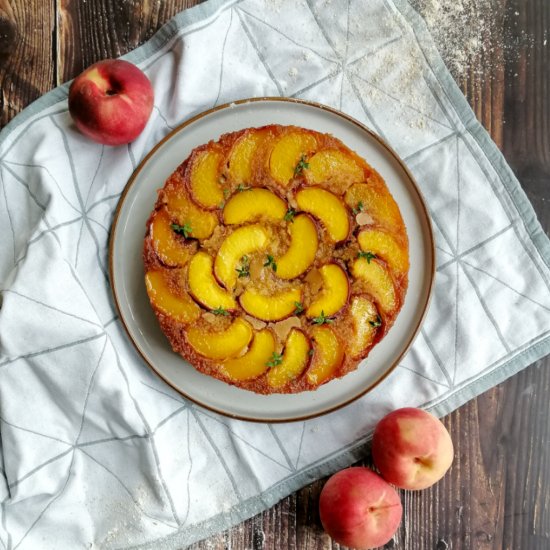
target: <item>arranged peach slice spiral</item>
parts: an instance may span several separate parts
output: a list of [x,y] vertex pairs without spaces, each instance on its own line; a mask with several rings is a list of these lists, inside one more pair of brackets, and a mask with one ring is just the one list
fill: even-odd
[[343,181],[348,184],[365,181],[365,169],[357,163],[353,157],[337,149],[327,149],[319,152],[313,155],[308,162],[309,166],[306,173],[307,179],[315,184],[320,184],[327,181]]
[[319,187],[312,187],[303,189],[297,193],[296,198],[297,203],[300,209],[311,214],[315,217],[319,219],[326,229],[331,239],[335,242],[343,241],[349,235],[349,214],[342,201],[337,196],[330,192]]
[[400,274],[407,273],[409,265],[408,256],[405,250],[396,240],[392,235],[385,231],[373,229],[365,229],[358,234],[358,242],[361,248],[365,252],[369,252],[382,259],[395,271]]
[[247,347],[253,336],[253,330],[250,324],[241,318],[237,318],[227,329],[217,332],[207,331],[203,328],[194,326],[190,326],[187,332],[187,341],[196,352],[205,357],[218,360],[239,355]]
[[223,212],[224,222],[230,225],[241,224],[254,221],[261,219],[268,220],[282,220],[287,212],[287,207],[285,202],[272,192],[266,189],[260,188],[255,188],[241,192],[238,192],[231,197],[225,205]]
[[391,276],[388,272],[381,264],[374,260],[369,261],[363,258],[356,260],[353,266],[353,275],[365,283],[367,289],[378,303],[384,313],[388,313],[394,310],[396,306],[396,295],[394,285]]
[[252,130],[242,135],[240,138],[236,140],[231,150],[228,165],[229,171],[229,175],[233,181],[242,184],[247,184],[252,181],[253,173],[252,166],[255,152],[258,147],[266,138],[266,131]]
[[272,367],[267,375],[267,380],[269,385],[274,388],[279,388],[283,387],[290,382],[300,376],[307,366],[310,359],[310,354],[311,346],[309,340],[301,330],[296,329],[292,329],[287,337],[281,362],[279,365]]
[[192,166],[190,178],[191,193],[196,202],[200,205],[207,208],[216,208],[224,198],[222,188],[219,181],[219,166],[222,160],[221,154],[216,151],[205,150],[198,154]]
[[270,170],[272,177],[280,183],[286,186],[292,179],[300,174],[305,166],[306,160],[309,153],[316,148],[316,140],[311,134],[302,132],[292,132],[284,135],[276,142],[271,153],[270,160]]
[[226,361],[220,366],[220,372],[232,380],[245,380],[257,378],[269,369],[268,363],[275,350],[275,339],[270,330],[265,329],[256,333],[253,341],[247,353],[240,357]]
[[235,286],[238,276],[237,269],[237,265],[243,257],[257,251],[263,250],[267,247],[269,239],[269,234],[265,228],[260,225],[248,225],[237,229],[226,238],[222,243],[218,251],[214,264],[214,271],[217,278],[227,289],[231,289]]
[[[398,207],[377,170],[333,136],[293,126],[271,125],[230,133],[195,149],[166,180],[148,220],[143,252],[146,290],[153,310],[173,350],[205,376],[211,376],[242,389],[264,394],[309,392],[356,369],[391,328],[401,308],[408,283],[409,258],[407,233]],[[370,368],[367,360],[361,368]]]
[[189,236],[195,239],[206,239],[210,237],[218,224],[218,221],[215,215],[196,206],[190,198],[177,191],[174,187],[170,187],[161,194],[161,199],[165,204],[167,210],[170,215],[180,227],[187,227],[191,229]]
[[292,279],[298,277],[303,273],[313,264],[318,248],[318,241],[317,230],[315,225],[308,215],[303,214],[295,217],[292,223],[289,225],[288,230],[290,237],[290,244],[284,255],[277,259],[277,276],[283,279]]
[[349,354],[353,357],[358,357],[363,355],[373,342],[377,331],[381,325],[381,319],[379,318],[377,309],[373,302],[368,297],[359,295],[354,297],[351,301],[350,311],[354,332],[354,337],[351,342]]
[[256,289],[252,288],[247,288],[240,297],[239,301],[242,307],[246,312],[260,320],[269,321],[275,321],[283,319],[291,315],[296,310],[296,303],[300,302],[302,293],[299,288],[293,288],[270,294],[264,294]]
[[188,282],[191,295],[199,302],[207,308],[214,310],[218,309],[231,310],[235,309],[237,305],[236,301],[231,294],[219,286],[213,274],[213,261],[210,255],[204,252],[200,251],[190,260],[188,271]]
[[312,335],[315,345],[315,350],[312,363],[306,374],[308,382],[313,386],[318,386],[334,374],[343,362],[344,355],[341,343],[333,330],[327,326],[317,326],[312,329]]
[[165,208],[160,208],[153,216],[150,229],[153,246],[160,260],[167,265],[174,267],[185,265],[193,254],[193,250],[191,246],[185,245],[172,229],[172,222],[168,213]]
[[147,292],[150,300],[153,305],[158,311],[176,321],[182,323],[190,323],[198,319],[201,313],[200,309],[187,294],[178,294],[170,286],[165,272],[159,271],[148,271],[145,278]]
[[347,276],[344,270],[338,264],[328,264],[321,267],[319,271],[323,281],[323,288],[321,292],[311,304],[306,311],[306,315],[311,318],[322,316],[329,317],[333,316],[341,310],[347,302],[349,291],[349,285]]

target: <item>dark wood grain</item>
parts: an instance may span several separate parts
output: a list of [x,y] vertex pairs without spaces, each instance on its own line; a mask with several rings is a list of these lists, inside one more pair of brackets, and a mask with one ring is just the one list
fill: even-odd
[[42,95],[54,86],[55,65],[52,61],[53,41],[55,22],[55,7],[49,2],[18,2],[14,0],[0,0],[0,104],[1,108],[0,125],[3,126],[27,105]]
[[[404,518],[396,537],[387,548],[414,550],[511,549],[534,550],[550,548],[550,361],[548,357],[470,402],[443,419],[455,443],[455,464],[447,476],[433,488],[418,493],[402,492]],[[121,55],[143,43],[177,11],[200,2],[196,0],[54,0],[0,1],[0,46],[1,126],[5,125],[16,113],[53,86],[70,79],[88,65],[100,59]],[[533,205],[546,232],[550,232],[550,50],[550,2],[546,0],[493,0],[496,7],[494,27],[487,39],[495,42],[477,62],[475,71],[455,76],[476,114],[509,161]],[[318,496],[325,480],[320,480],[282,500],[279,504],[234,528],[190,547],[194,550],[230,549],[301,550],[340,549],[322,530],[317,513]],[[368,449],[361,464],[370,464]],[[496,38],[506,36],[505,46]]]
[[58,84],[70,80],[91,64],[101,59],[117,57],[134,49],[151,37],[156,31],[174,15],[183,9],[201,3],[195,0],[169,0],[165,1],[121,0],[91,0],[84,2],[80,0],[57,0],[57,9],[59,25],[57,36],[56,78]]

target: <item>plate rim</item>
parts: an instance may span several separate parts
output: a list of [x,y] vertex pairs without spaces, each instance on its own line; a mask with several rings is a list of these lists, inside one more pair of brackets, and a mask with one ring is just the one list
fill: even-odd
[[[241,99],[225,103],[201,112],[184,121],[173,129],[157,143],[153,147],[143,158],[133,171],[122,191],[114,213],[109,236],[108,256],[109,280],[111,290],[120,321],[132,345],[149,368],[175,391],[193,403],[212,412],[234,419],[256,423],[282,423],[297,422],[319,417],[341,409],[369,393],[394,371],[402,358],[408,352],[420,331],[426,317],[433,295],[436,271],[436,253],[433,223],[423,195],[412,173],[394,149],[383,139],[362,123],[348,114],[322,103],[298,98],[261,96]],[[150,362],[132,335],[122,312],[115,284],[114,251],[116,233],[120,214],[128,194],[140,173],[150,159],[167,141],[193,123],[218,111],[232,108],[236,106],[255,102],[283,102],[299,104],[329,112],[358,127],[381,145],[399,165],[408,178],[417,197],[426,221],[426,227],[429,238],[429,247],[431,251],[431,264],[428,271],[430,277],[427,295],[421,315],[405,346],[386,371],[355,395],[335,405],[331,405],[315,412],[287,418],[257,418],[233,413],[202,402],[192,397],[177,387]]]

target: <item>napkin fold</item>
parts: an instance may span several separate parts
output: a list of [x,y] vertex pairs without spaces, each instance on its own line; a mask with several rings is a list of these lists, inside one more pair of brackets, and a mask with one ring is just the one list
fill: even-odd
[[[477,120],[443,64],[422,21],[405,0],[212,0],[177,15],[145,45],[125,57],[146,71],[155,88],[155,108],[143,135],[127,147],[101,147],[78,134],[67,112],[67,84],[32,104],[9,124],[0,134],[0,289],[0,545],[6,549],[67,548],[179,548],[250,517],[300,487],[357,460],[378,418],[399,406],[422,406],[441,416],[550,352],[550,246],[528,201],[503,158]],[[282,95],[314,100],[336,107],[369,126],[393,146],[412,171],[426,199],[436,235],[437,271],[433,300],[421,333],[396,370],[372,392],[340,411],[305,422],[271,425],[230,420],[189,403],[157,378],[141,360],[126,337],[116,313],[109,286],[107,253],[109,230],[119,196],[134,168],[155,143],[185,119],[216,105],[246,97]]]

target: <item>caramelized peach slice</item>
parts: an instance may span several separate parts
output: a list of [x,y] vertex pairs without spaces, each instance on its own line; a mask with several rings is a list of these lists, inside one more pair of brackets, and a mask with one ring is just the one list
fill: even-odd
[[163,271],[149,271],[145,277],[145,282],[148,295],[151,302],[155,309],[167,316],[181,323],[191,323],[200,317],[200,308],[187,294],[183,293],[179,294],[171,288]]
[[200,250],[198,253],[194,255],[189,265],[188,272],[188,281],[190,292],[196,300],[209,309],[214,309],[221,308],[225,310],[234,310],[237,306],[236,301],[229,292],[219,286],[213,274],[213,261],[210,255]]
[[308,154],[316,148],[316,140],[311,134],[299,132],[292,132],[282,136],[276,143],[271,152],[270,159],[270,171],[273,178],[281,184],[286,185],[295,177],[299,175],[303,169],[304,164],[300,165],[301,159],[305,162]]
[[248,314],[264,321],[275,321],[283,319],[289,316],[295,311],[297,302],[301,302],[302,296],[301,289],[295,288],[282,291],[274,294],[266,295],[253,288],[247,288],[241,295],[239,299],[241,306]]
[[315,345],[312,363],[306,374],[307,379],[310,384],[314,386],[318,386],[333,375],[343,362],[344,354],[342,347],[338,338],[333,330],[326,326],[318,326],[313,328],[311,332]]
[[231,380],[247,380],[256,378],[264,373],[269,368],[267,364],[271,358],[275,350],[275,340],[273,335],[270,330],[265,329],[255,334],[254,339],[247,353],[240,357],[229,360],[221,365],[220,371]]
[[385,261],[390,267],[394,271],[400,274],[404,274],[408,271],[409,265],[408,253],[406,248],[398,244],[396,240],[389,234],[384,231],[372,229],[367,229],[360,232],[358,236],[358,242],[361,248],[365,252],[370,252]]
[[371,300],[364,296],[356,296],[352,299],[350,310],[354,332],[354,339],[348,342],[348,349],[352,357],[361,357],[373,341],[380,322],[376,307]]
[[236,318],[226,330],[213,332],[194,326],[190,326],[187,330],[186,338],[188,342],[195,351],[207,358],[219,360],[237,356],[245,350],[252,338],[253,330],[250,324],[241,318]]
[[278,221],[283,219],[287,210],[286,203],[275,194],[267,189],[259,188],[252,188],[252,189],[234,194],[226,203],[223,212],[224,222],[227,224],[240,224],[265,219]]
[[310,359],[309,352],[311,347],[309,340],[301,330],[297,329],[292,329],[287,337],[282,358],[282,362],[278,365],[270,369],[267,375],[267,381],[270,386],[274,388],[280,388],[296,378],[304,371]]
[[318,247],[318,241],[317,230],[315,224],[308,215],[303,214],[295,217],[292,223],[290,223],[288,228],[290,235],[290,245],[285,254],[276,260],[278,277],[284,279],[292,279],[299,276],[308,269],[315,259]]
[[307,180],[312,183],[322,183],[337,179],[339,182],[343,180],[348,184],[365,181],[365,173],[363,168],[356,160],[353,156],[337,149],[326,149],[318,152],[309,159],[309,166],[306,173]]
[[344,199],[347,205],[352,209],[360,209],[371,216],[375,222],[393,229],[403,226],[403,221],[398,207],[393,198],[387,190],[365,183],[352,184],[346,192]]
[[330,317],[334,315],[347,303],[349,291],[349,287],[348,278],[344,270],[337,264],[331,263],[323,266],[318,270],[323,280],[322,291],[307,309],[306,313],[307,317],[312,318],[321,316]]
[[297,194],[295,198],[300,209],[311,214],[315,217],[319,219],[326,229],[330,237],[335,243],[346,239],[349,233],[350,225],[347,210],[342,202],[337,196],[330,192],[319,187],[302,188]]
[[173,188],[169,188],[162,194],[166,203],[166,207],[171,217],[175,219],[180,226],[186,226],[191,228],[190,237],[198,239],[206,239],[210,237],[218,223],[217,217],[213,213],[203,210],[195,205],[187,196],[184,191]]
[[388,272],[380,263],[375,260],[370,260],[370,263],[367,259],[361,258],[354,262],[352,270],[353,276],[363,281],[366,285],[368,291],[373,297],[379,305],[382,311],[386,313],[393,311],[396,306],[396,297],[395,290],[392,278]]
[[223,191],[219,182],[220,164],[222,160],[222,156],[220,152],[209,150],[204,150],[198,154],[193,163],[190,178],[190,188],[192,196],[197,203],[206,208],[216,208],[224,199]]
[[171,227],[172,223],[170,217],[165,208],[162,208],[155,212],[152,219],[150,227],[150,235],[156,254],[163,263],[172,267],[186,265],[193,252],[193,247],[185,244],[178,238]]
[[235,230],[223,241],[218,251],[214,264],[214,272],[218,280],[224,285],[226,289],[233,289],[237,280],[237,265],[241,260],[242,257],[250,254],[256,251],[263,250],[267,247],[269,240],[269,234],[267,230],[261,226],[256,224],[242,227]]
[[244,135],[236,141],[232,148],[229,158],[229,175],[233,181],[241,183],[250,183],[252,180],[252,161],[259,144],[265,139],[265,132],[253,130]]

